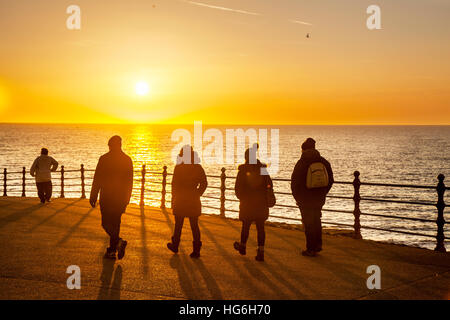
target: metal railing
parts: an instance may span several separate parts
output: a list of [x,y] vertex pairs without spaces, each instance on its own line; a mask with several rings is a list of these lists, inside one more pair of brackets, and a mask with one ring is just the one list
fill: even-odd
[[[327,221],[323,221],[323,223],[340,227],[352,227],[354,238],[361,239],[361,229],[366,229],[399,233],[417,236],[436,238],[436,245],[435,250],[445,252],[444,219],[444,210],[446,206],[444,199],[445,191],[449,189],[444,183],[445,176],[442,173],[437,176],[438,182],[436,186],[413,185],[405,184],[372,183],[360,181],[360,172],[355,170],[353,182],[335,181],[337,185],[353,185],[353,196],[344,196],[328,195],[327,198],[354,200],[354,210],[322,209],[324,211],[348,214],[352,214],[354,221],[353,225],[350,224]],[[392,203],[425,206],[433,206],[437,208],[437,220],[373,213],[363,213],[360,209],[360,205],[361,201],[366,201]],[[437,203],[421,201],[410,201],[361,197],[360,192],[360,186],[378,186],[400,188],[435,190],[437,193]],[[142,176],[135,181],[141,182],[140,188],[132,188],[140,190],[140,205],[144,206],[146,192],[160,192],[162,198],[158,199],[152,198],[151,200],[160,200],[160,207],[166,209],[166,186],[170,184],[167,180],[167,175],[174,175],[167,171],[167,166],[164,166],[162,172],[154,171],[147,171],[144,164],[141,170],[134,171]],[[433,223],[437,223],[437,232],[436,236],[416,232],[384,228],[372,226],[362,226],[360,220],[360,216],[368,216]],[[221,217],[225,217],[227,212],[238,212],[238,210],[232,209],[226,207],[226,202],[240,202],[236,199],[231,199],[226,197],[226,190],[233,191],[233,188],[227,188],[226,183],[227,179],[237,179],[233,176],[226,176],[226,168],[221,168],[221,175],[206,175],[210,178],[215,178],[220,180],[220,186],[208,186],[208,189],[219,190],[219,196],[203,195],[203,198],[212,199],[220,201],[220,207],[208,205],[203,205],[203,207],[218,210]],[[60,174],[60,197],[65,198],[65,186],[81,186],[81,198],[86,198],[86,172],[92,172],[96,171],[85,169],[82,163],[80,169],[76,170],[65,170],[64,165],[56,172]],[[26,197],[26,181],[34,179],[26,177],[27,172],[24,166],[21,171],[13,172],[8,172],[6,168],[3,171],[3,197],[7,196],[8,181],[20,181],[21,183],[8,186],[21,187],[21,196]],[[153,184],[161,184],[161,191],[150,190],[146,188],[146,180],[147,174],[161,177],[161,181],[153,182]],[[295,221],[301,221],[301,219],[276,215],[269,215],[273,218]],[[298,208],[298,206],[276,203],[275,207],[284,208]],[[80,179],[80,184],[65,185],[65,180],[72,180],[74,179]],[[65,173],[72,173],[74,172],[80,172],[80,177],[65,177]],[[290,182],[290,179],[277,178],[273,178],[272,181],[285,182]],[[21,174],[21,178],[16,178],[8,179],[8,175]],[[284,195],[292,195],[287,192],[275,192],[275,194]]]

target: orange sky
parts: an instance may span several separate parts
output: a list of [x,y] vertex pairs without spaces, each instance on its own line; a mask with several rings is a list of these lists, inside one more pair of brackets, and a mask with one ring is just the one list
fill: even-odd
[[[205,123],[256,124],[450,124],[450,2],[446,0],[334,1],[268,0],[200,0],[196,1],[166,0],[153,1],[135,0],[20,1],[0,0],[0,122],[22,122],[95,123],[114,122],[189,123],[198,119]],[[380,5],[382,12],[382,30],[369,31],[366,27],[366,7],[375,3]],[[76,3],[82,8],[82,30],[72,31],[66,28],[66,7]],[[133,87],[140,81],[148,82],[151,91],[145,96],[138,96]]]

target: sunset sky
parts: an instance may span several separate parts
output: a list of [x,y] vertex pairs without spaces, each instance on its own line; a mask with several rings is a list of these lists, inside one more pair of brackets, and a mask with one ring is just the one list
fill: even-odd
[[[450,124],[450,0],[341,0],[202,0],[194,1],[172,0],[53,0],[0,0],[0,122],[88,123],[191,123],[195,120],[213,124]],[[66,25],[66,9],[71,3],[81,7],[81,30],[67,30]],[[366,26],[366,8],[374,3],[381,7],[381,30],[368,30]]]

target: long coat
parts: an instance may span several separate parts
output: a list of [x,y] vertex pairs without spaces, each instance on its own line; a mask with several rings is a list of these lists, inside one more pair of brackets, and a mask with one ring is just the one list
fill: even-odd
[[[334,182],[333,174],[330,163],[320,155],[319,151],[312,149],[308,149],[303,152],[301,157],[295,166],[294,170],[291,177],[291,187],[292,193],[298,205],[305,207],[321,207],[325,204],[326,196]],[[329,183],[327,187],[307,189],[306,185],[307,173],[309,166],[315,162],[320,162],[324,164],[327,170],[329,181]]]
[[239,213],[239,219],[242,221],[264,221],[268,219],[269,213],[269,209],[267,199],[267,189],[273,186],[272,181],[269,175],[261,175],[261,169],[265,170],[265,165],[258,161],[256,164],[244,164],[239,166],[235,186],[235,191],[236,197],[240,200]]
[[110,151],[100,157],[95,172],[90,197],[91,200],[96,200],[100,191],[100,208],[102,213],[109,212],[118,212],[123,213],[130,200],[133,183],[133,164],[131,158],[122,151]]
[[200,164],[188,164],[182,163],[176,165],[174,171],[172,181],[172,209],[174,215],[184,217],[196,217],[201,215],[201,203],[200,199],[207,187],[207,179],[204,170]]

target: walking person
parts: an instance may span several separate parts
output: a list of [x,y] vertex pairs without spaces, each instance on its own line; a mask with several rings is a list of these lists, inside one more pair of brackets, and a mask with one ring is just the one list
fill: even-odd
[[268,218],[269,214],[269,207],[275,206],[275,198],[273,192],[273,186],[272,181],[267,172],[266,165],[256,158],[257,144],[245,151],[245,163],[238,167],[238,172],[235,184],[235,191],[236,197],[240,200],[239,211],[239,218],[242,222],[241,236],[241,240],[234,243],[234,248],[242,255],[246,255],[246,245],[249,235],[250,227],[254,221],[256,225],[258,246],[256,258],[257,261],[264,261],[265,231],[265,222]]
[[207,187],[207,180],[205,172],[201,165],[197,154],[190,145],[186,145],[181,150],[178,156],[172,179],[172,209],[175,219],[175,227],[171,242],[167,244],[168,249],[177,254],[178,250],[185,217],[189,218],[190,225],[193,237],[193,251],[190,255],[191,258],[199,258],[202,244],[200,230],[198,224],[198,220],[201,213],[201,203],[200,199]]
[[291,190],[294,197],[300,210],[306,238],[306,250],[301,251],[303,256],[314,256],[322,250],[322,241],[321,210],[326,201],[326,197],[334,182],[333,174],[330,163],[324,158],[320,154],[315,148],[315,140],[309,137],[302,145],[302,154],[300,159],[295,166],[294,170],[291,177]]
[[110,244],[105,253],[105,258],[116,259],[116,251],[118,260],[123,258],[125,254],[125,249],[127,245],[127,241],[119,237],[121,220],[122,215],[125,211],[131,197],[133,182],[133,164],[131,158],[122,151],[122,139],[118,136],[114,136],[108,141],[109,152],[101,156],[96,167],[95,173],[90,195],[90,205],[95,208],[99,192],[100,194],[100,208],[102,220],[102,226],[110,238]]
[[55,172],[58,167],[58,163],[55,159],[48,155],[48,148],[41,148],[41,155],[35,159],[30,169],[31,176],[35,177],[36,184],[39,198],[42,203],[51,202],[52,190],[51,172]]

